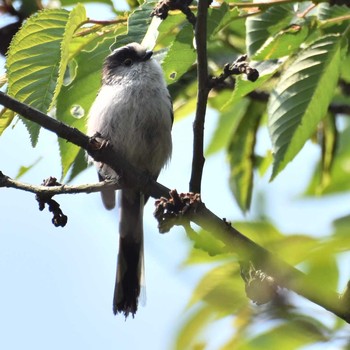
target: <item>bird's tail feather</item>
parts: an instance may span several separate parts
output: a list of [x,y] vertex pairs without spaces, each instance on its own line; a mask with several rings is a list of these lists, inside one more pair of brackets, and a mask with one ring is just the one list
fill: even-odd
[[141,278],[143,266],[143,209],[144,203],[143,194],[134,190],[122,189],[120,199],[120,236],[116,280],[113,304],[113,314],[122,313],[127,317],[130,313],[134,316],[137,310],[141,287]]

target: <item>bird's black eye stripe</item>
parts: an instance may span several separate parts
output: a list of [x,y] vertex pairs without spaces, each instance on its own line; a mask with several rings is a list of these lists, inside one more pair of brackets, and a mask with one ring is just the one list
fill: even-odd
[[140,58],[138,52],[136,52],[134,48],[125,46],[127,47],[122,48],[115,51],[114,53],[107,57],[107,64],[114,66],[122,65],[129,66],[134,62],[140,60]]

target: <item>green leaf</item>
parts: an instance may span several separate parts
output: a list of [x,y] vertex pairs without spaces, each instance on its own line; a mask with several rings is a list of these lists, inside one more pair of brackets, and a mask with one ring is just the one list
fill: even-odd
[[315,131],[318,124],[325,116],[333,96],[340,72],[341,50],[341,37],[334,35],[328,35],[317,40],[299,54],[295,61],[286,70],[271,95],[268,108],[269,116],[268,124],[273,147],[274,159],[272,179],[295,157],[310,137]]
[[308,34],[309,30],[305,23],[301,23],[299,24],[294,24],[283,30],[282,30],[275,35],[267,39],[260,49],[255,53],[252,59],[257,60],[277,59],[286,56],[290,56],[294,54],[299,48],[306,38]]
[[117,48],[130,43],[131,42],[136,42],[141,43],[147,33],[148,27],[152,20],[151,13],[155,5],[155,2],[146,2],[141,6],[134,10],[130,15],[127,22],[127,34],[119,35],[116,39],[115,44],[110,48],[113,50]]
[[11,123],[15,115],[16,114],[12,111],[6,108],[2,108],[4,109],[0,110],[0,137],[4,131]]
[[[202,252],[206,252],[208,256],[213,257],[211,256],[221,255],[228,251],[225,248],[225,244],[214,236],[213,234],[204,230],[200,230],[200,231],[195,233],[189,237],[194,243],[194,249],[198,249],[204,251]],[[210,261],[209,258],[208,261]]]
[[228,150],[231,170],[230,177],[230,186],[236,200],[241,210],[245,212],[249,209],[251,201],[253,182],[253,172],[255,163],[254,150],[256,139],[256,133],[262,116],[266,107],[265,103],[252,101],[247,109],[245,114],[238,123],[233,133],[230,145]]
[[258,156],[257,157],[257,162],[259,175],[262,177],[264,176],[272,163],[273,159],[272,153],[269,149],[266,153],[265,157],[260,157],[260,160]]
[[249,221],[251,222],[243,221],[236,221],[231,224],[239,231],[244,233],[244,235],[258,244],[266,247],[272,245],[275,241],[279,241],[284,236],[278,230],[271,222],[265,221]]
[[249,56],[253,56],[263,45],[267,41],[270,36],[277,34],[280,30],[284,29],[290,25],[293,18],[294,14],[293,4],[287,4],[283,5],[279,5],[273,6],[260,15],[248,17],[246,21],[246,42],[248,54]]
[[232,22],[232,20],[239,18],[239,10],[236,8],[230,9],[227,3],[222,3],[220,7],[216,8],[209,8],[208,14],[207,25],[207,39],[215,39],[215,36],[219,31]]
[[236,348],[238,350],[272,349],[295,350],[303,347],[314,342],[326,340],[322,329],[319,328],[317,324],[305,319],[296,319],[278,325],[275,327],[265,332],[259,334]]
[[[13,39],[8,54],[6,65],[9,86],[8,91],[9,95],[46,113],[50,108],[56,87],[56,83],[59,76],[59,64],[61,60],[61,53],[60,46],[64,33],[66,24],[69,16],[69,12],[65,10],[47,10],[37,13],[28,19]],[[36,124],[24,121],[30,133],[33,147],[37,142],[40,127]]]
[[[331,6],[327,3],[321,3],[317,6],[318,10],[317,15],[320,20],[327,20],[332,18],[336,18],[348,15],[350,14],[350,9],[349,7],[344,5],[342,6],[337,5]],[[338,24],[338,26],[340,22],[340,18]]]
[[61,44],[61,58],[59,66],[59,75],[57,80],[56,87],[53,98],[53,102],[55,101],[60,90],[63,84],[65,72],[69,61],[70,55],[70,45],[72,41],[74,34],[76,30],[85,19],[86,21],[86,14],[85,9],[80,3],[69,13],[69,17],[67,22],[65,32]]
[[322,192],[325,187],[327,187],[331,180],[331,171],[334,161],[337,143],[337,135],[338,135],[336,127],[335,116],[328,113],[326,117],[323,122],[322,129],[322,136],[321,144],[322,148],[321,169],[321,177],[319,187],[316,191]]
[[[79,0],[80,3],[87,3],[92,2],[96,3],[96,2],[100,3],[104,3],[113,6],[113,4],[112,0]],[[74,5],[77,4],[77,0],[60,0],[61,5],[64,6]]]
[[338,145],[334,160],[331,168],[330,169],[328,178],[326,184],[325,181],[321,187],[320,184],[320,175],[322,170],[321,164],[319,164],[315,167],[314,174],[310,182],[306,191],[305,190],[305,195],[324,195],[337,193],[346,191],[350,191],[350,184],[349,180],[350,176],[350,128],[348,127],[338,134]]
[[207,306],[202,306],[200,309],[195,311],[191,316],[185,323],[179,331],[177,337],[175,347],[176,350],[190,349],[203,350],[205,349],[205,344],[197,339],[201,336],[201,333],[204,329],[214,318],[213,310]]
[[[321,296],[323,292],[323,286],[335,290],[338,288],[338,284],[339,276],[338,265],[335,257],[323,249],[319,251],[318,255],[316,250],[316,252],[312,254],[311,258],[305,261],[306,271],[308,275],[308,279],[310,283],[317,287],[314,292]],[[326,295],[323,296],[326,297]]]
[[28,166],[21,166],[15,178],[17,181],[20,178],[35,166],[41,161],[42,157],[39,157],[38,159],[33,162],[33,163]]
[[341,79],[345,80],[345,82],[350,83],[350,69],[347,68],[350,66],[350,55],[348,54],[344,59],[341,66]]
[[230,9],[226,3],[222,3],[222,5],[218,8],[211,8],[208,13],[208,37],[215,40],[215,36],[217,33],[228,25],[232,24],[232,21],[239,19],[240,11],[236,8]]
[[[85,8],[81,5],[79,5],[70,12],[63,10],[45,10],[37,13],[26,21],[21,29],[15,36],[11,44],[8,55],[6,66],[8,77],[8,93],[15,98],[40,110],[45,113],[52,107],[54,100],[58,93],[62,84],[66,66],[68,61],[68,45],[77,27],[85,18]],[[23,120],[29,131],[33,147],[37,143],[40,127],[36,124]]]
[[[233,131],[236,125],[242,118],[245,113],[249,102],[246,98],[233,102],[229,105],[220,113],[216,128],[213,134],[209,144],[206,150],[206,156],[209,156],[223,149],[227,149],[230,142]],[[223,91],[214,98],[219,104],[216,108],[221,109],[223,104],[225,104],[228,98],[232,93],[229,91]],[[214,101],[211,98],[210,103],[212,107],[214,102]]]
[[248,303],[246,296],[243,282],[240,276],[239,267],[236,262],[229,262],[213,269],[204,276],[196,287],[191,298],[189,305],[190,306],[202,301],[206,302],[217,312],[223,317],[236,312],[240,308]]
[[297,234],[282,236],[278,239],[272,242],[267,245],[272,251],[277,252],[280,257],[286,262],[292,265],[296,265],[304,261],[310,256],[310,251],[316,247],[318,243],[316,239],[305,235]]
[[171,45],[183,24],[186,20],[181,12],[177,14],[174,14],[170,16],[164,21],[161,22],[158,28],[159,34],[158,33],[157,43],[161,45],[163,47],[167,47]]
[[181,28],[174,41],[170,47],[163,61],[162,66],[164,73],[165,78],[168,84],[176,82],[194,63],[196,59],[196,53],[193,47],[193,29],[191,24],[187,23]]
[[84,150],[83,149],[79,149],[78,153],[74,161],[70,170],[71,170],[69,175],[68,182],[72,181],[72,180],[84,170],[87,169],[88,165],[86,154]]

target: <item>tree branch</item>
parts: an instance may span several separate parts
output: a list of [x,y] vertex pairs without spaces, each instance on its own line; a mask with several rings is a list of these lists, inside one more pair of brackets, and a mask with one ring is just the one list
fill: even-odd
[[[348,303],[343,302],[340,295],[330,290],[325,286],[316,286],[312,284],[306,275],[249,239],[207,209],[203,202],[199,202],[194,210],[186,210],[187,218],[207,231],[212,233],[243,260],[251,260],[257,269],[261,270],[273,278],[279,286],[292,290],[333,313],[350,324],[350,313],[348,309]],[[18,101],[0,92],[0,104],[19,113],[24,117],[55,133],[62,138],[83,148],[96,160],[106,163],[119,174],[122,169],[128,184],[141,189],[154,198],[165,197],[169,198],[170,189],[154,181],[144,174],[140,174],[129,164],[112,148],[108,146],[98,150],[91,146],[91,139],[76,129],[70,127],[47,116],[41,112]],[[51,191],[48,187],[44,191]]]
[[112,180],[105,180],[98,183],[88,184],[84,184],[75,186],[67,185],[63,184],[58,186],[54,186],[34,185],[21,182],[11,178],[7,176],[0,171],[0,188],[2,187],[11,188],[24,191],[33,193],[38,195],[47,196],[51,196],[63,194],[75,194],[84,193],[88,194],[90,193],[99,192],[103,189],[112,188],[116,190],[122,188],[116,181]]
[[207,49],[207,17],[209,1],[207,0],[200,0],[198,3],[198,11],[195,29],[195,37],[197,57],[197,74],[198,80],[196,113],[193,125],[193,133],[194,137],[193,142],[193,150],[192,169],[189,188],[190,192],[201,193],[201,185],[204,162],[205,162],[204,153],[204,127],[207,104],[208,96],[210,89],[210,82],[208,72]]
[[[346,321],[350,323],[349,297],[347,292],[342,296],[323,285],[321,286],[310,281],[307,275],[285,262],[280,258],[254,242],[239,232],[224,220],[222,220],[206,208],[205,204],[201,202],[200,196],[191,193],[178,195],[176,191],[172,191],[170,200],[162,199],[157,201],[157,207],[155,215],[164,233],[171,228],[163,220],[163,215],[171,222],[182,225],[184,220],[188,219],[207,231],[216,235],[214,236],[225,244],[224,252],[232,252],[238,255],[239,259],[248,262],[252,262],[256,270],[261,270],[275,282],[278,286],[292,290],[298,294],[319,305]],[[190,232],[191,236],[195,233]]]

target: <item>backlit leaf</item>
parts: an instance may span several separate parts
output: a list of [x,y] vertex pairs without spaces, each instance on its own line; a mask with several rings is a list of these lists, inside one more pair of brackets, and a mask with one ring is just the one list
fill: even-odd
[[266,107],[266,103],[256,102],[255,101],[250,104],[245,113],[236,126],[236,128],[233,133],[230,145],[228,150],[231,170],[230,175],[230,186],[237,202],[242,211],[247,211],[250,206],[252,194],[253,180],[253,172],[255,163],[254,156],[254,150],[256,139],[256,134],[261,118]]
[[[37,13],[31,17],[26,21],[21,29],[15,36],[10,47],[6,64],[8,79],[8,91],[9,95],[46,113],[50,110],[63,82],[63,78],[68,60],[68,46],[75,30],[85,18],[85,10],[82,5],[78,5],[71,12],[64,10],[45,10]],[[30,133],[33,146],[37,143],[40,127],[36,124],[23,120]]]
[[289,26],[294,16],[293,4],[286,4],[282,5],[278,5],[271,7],[260,15],[252,16],[247,18],[246,25],[246,41],[248,53],[249,56],[252,56],[261,48],[268,38],[276,34],[281,30]]
[[299,54],[295,61],[287,69],[283,74],[278,84],[272,92],[268,107],[269,119],[268,124],[273,147],[274,159],[272,179],[276,176],[298,153],[310,137],[315,131],[318,124],[325,116],[329,105],[333,96],[340,72],[341,50],[341,38],[336,35],[328,35],[317,40]]

